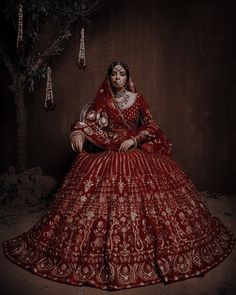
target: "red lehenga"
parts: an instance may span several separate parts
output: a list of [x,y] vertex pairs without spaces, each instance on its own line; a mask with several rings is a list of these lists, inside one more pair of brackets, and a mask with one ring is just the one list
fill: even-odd
[[[234,237],[230,230],[216,217],[212,216],[191,181],[179,166],[171,158],[171,145],[154,121],[142,95],[138,94],[133,105],[126,109],[121,110],[115,105],[107,77],[99,90],[93,103],[88,106],[80,122],[74,126],[73,136],[78,132],[82,132],[90,144],[83,153],[78,154],[61,187],[46,213],[29,231],[3,243],[4,253],[13,262],[37,275],[59,282],[75,285],[88,285],[103,289],[114,290],[142,286],[162,282],[169,283],[197,276],[201,276],[221,262],[231,251],[234,245]],[[125,152],[118,152],[121,143],[132,135],[138,146]],[[100,149],[91,150],[95,146]]]

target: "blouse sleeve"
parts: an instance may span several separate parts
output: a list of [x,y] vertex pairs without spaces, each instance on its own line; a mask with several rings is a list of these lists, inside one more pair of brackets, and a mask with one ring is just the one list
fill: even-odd
[[139,109],[140,113],[141,125],[137,130],[135,136],[133,137],[136,142],[136,145],[142,146],[148,143],[150,143],[153,151],[159,152],[166,155],[171,156],[172,152],[172,144],[163,132],[158,126],[153,117],[150,111],[149,107],[147,103],[142,95],[139,95]]
[[149,107],[147,103],[142,95],[138,95],[139,101],[139,109],[141,122],[141,126],[137,129],[136,135],[134,137],[138,145],[149,140],[153,139],[157,137],[158,127],[150,111]]

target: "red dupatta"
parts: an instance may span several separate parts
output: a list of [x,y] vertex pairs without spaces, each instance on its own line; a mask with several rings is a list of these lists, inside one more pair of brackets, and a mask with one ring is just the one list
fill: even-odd
[[[87,139],[95,145],[103,149],[118,150],[121,144],[124,140],[137,135],[139,131],[145,129],[145,122],[140,121],[140,127],[136,131],[129,129],[129,127],[126,123],[123,117],[122,112],[116,105],[114,99],[114,95],[111,86],[109,78],[107,74],[105,78],[97,92],[94,100],[85,111],[82,117],[83,124],[86,124],[86,126],[82,125],[80,121],[74,126],[73,130],[78,130],[83,131]],[[138,146],[141,150],[151,153],[160,153],[166,155],[171,156],[171,147],[172,145],[160,128],[156,126],[154,129],[154,134],[153,138],[148,139],[145,141],[139,143]],[[101,127],[101,123],[96,124],[88,119],[90,115],[96,117],[99,113],[100,119],[101,119],[108,109],[113,109],[113,113],[115,111],[121,119],[123,123],[127,128],[118,131],[116,130],[109,130],[109,128],[105,126],[105,128]],[[126,90],[135,93],[137,92],[134,84],[130,78],[126,86]],[[140,96],[144,102],[144,108],[147,108],[147,105],[142,96]],[[99,128],[101,129],[96,133],[91,131]],[[90,131],[87,133],[89,125]]]

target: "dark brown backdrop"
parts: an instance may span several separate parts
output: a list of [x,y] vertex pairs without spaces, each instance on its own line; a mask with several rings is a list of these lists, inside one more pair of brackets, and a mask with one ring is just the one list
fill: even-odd
[[[144,94],[157,121],[173,143],[175,160],[181,165],[199,188],[214,191],[235,191],[234,182],[236,171],[234,164],[236,159],[235,152],[236,144],[235,127],[236,119],[235,115],[236,105],[233,99],[235,95],[235,81],[234,28],[233,1],[148,1],[110,1],[91,17],[92,25],[86,29],[86,50],[88,66],[84,72],[75,67],[78,54],[79,39],[76,35],[68,42],[64,55],[52,61],[54,89],[57,106],[53,112],[45,112],[43,108],[45,88],[45,81],[38,82],[35,93],[27,96],[28,124],[28,167],[41,166],[46,174],[65,175],[75,156],[70,148],[69,142],[70,124],[78,119],[81,108],[87,101],[93,99],[97,89],[104,77],[107,66],[112,60],[123,60],[129,64],[134,82],[139,90]],[[15,163],[14,146],[15,127],[14,110],[11,93],[7,88],[9,77],[6,73],[4,66],[0,63],[2,104],[1,111],[1,171],[5,171],[8,165]],[[45,43],[56,28],[46,27],[43,35]]]

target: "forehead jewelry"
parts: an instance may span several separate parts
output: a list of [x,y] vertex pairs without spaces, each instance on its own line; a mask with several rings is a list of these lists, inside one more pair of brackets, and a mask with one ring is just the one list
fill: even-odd
[[119,64],[115,66],[114,65],[113,70],[121,71],[125,71],[124,67],[121,65]]

